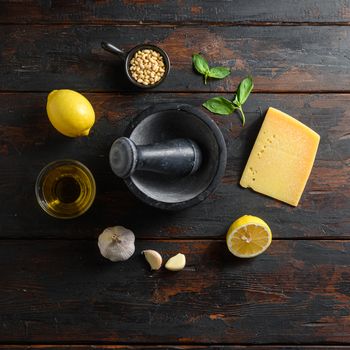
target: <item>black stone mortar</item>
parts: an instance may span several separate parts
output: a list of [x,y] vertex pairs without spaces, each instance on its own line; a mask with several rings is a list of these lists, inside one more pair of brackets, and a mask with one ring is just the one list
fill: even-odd
[[[178,210],[193,206],[203,201],[208,195],[214,191],[220,182],[225,170],[227,157],[226,145],[222,133],[214,121],[202,111],[190,105],[170,103],[155,105],[141,112],[128,126],[124,136],[137,146],[167,143],[171,140],[184,139],[193,141],[199,148],[201,152],[201,162],[198,170],[186,176],[173,176],[156,172],[140,170],[134,172],[124,180],[131,192],[144,202],[155,207],[166,210]],[[112,156],[112,147],[110,157],[111,167],[115,169],[116,164]]]

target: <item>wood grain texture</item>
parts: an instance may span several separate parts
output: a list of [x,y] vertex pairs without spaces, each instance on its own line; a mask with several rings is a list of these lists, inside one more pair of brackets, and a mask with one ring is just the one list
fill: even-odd
[[193,0],[187,1],[136,0],[88,1],[52,1],[18,0],[16,1],[0,1],[0,23],[104,23],[121,23],[140,22],[147,23],[151,22],[162,23],[176,22],[189,23],[253,23],[267,22],[271,23],[288,22],[301,22],[322,23],[326,22],[341,23],[348,23],[350,19],[350,0],[305,0],[301,1],[257,0],[246,1],[242,0],[228,1]]
[[[93,343],[97,339],[105,343],[173,343],[293,344],[303,343],[346,344],[350,342],[350,276],[348,267],[350,263],[350,241],[274,241],[266,253],[254,259],[242,260],[234,258],[228,251],[224,242],[212,241],[144,241],[137,239],[135,257],[123,263],[111,263],[99,255],[96,241],[1,241],[0,252],[0,326],[2,343],[21,342],[38,343]],[[186,269],[176,274],[163,269],[152,274],[140,251],[149,247],[160,251],[165,259],[180,251],[187,255]]]
[[[177,26],[70,26],[47,26],[5,25],[0,28],[1,57],[0,74],[0,90],[47,91],[63,87],[88,91],[135,91],[134,87],[127,81],[121,59],[101,49],[100,44],[102,40],[109,41],[127,50],[140,43],[151,42],[157,44],[168,52],[173,66],[167,80],[152,91],[193,91],[235,91],[240,80],[249,74],[253,74],[256,92],[318,91],[349,92],[350,68],[350,27],[340,26],[326,27],[277,27],[273,26],[253,27],[199,27]],[[221,65],[232,67],[232,75],[224,80],[211,80],[208,85],[204,85],[202,77],[192,70],[191,54],[202,51],[212,65]]]
[[[164,349],[251,350],[350,350],[350,88],[350,0],[284,0],[186,1],[138,0],[70,1],[0,0],[0,322],[0,350],[61,350]],[[147,207],[134,198],[112,173],[108,164],[108,151],[113,140],[121,135],[133,116],[155,102],[185,102],[198,106],[208,98],[221,94],[230,97],[241,79],[249,74],[254,76],[255,92],[246,105],[247,125],[242,129],[237,115],[230,117],[213,117],[223,132],[228,148],[227,171],[218,190],[201,205],[178,213],[166,213]],[[307,124],[322,136],[314,168],[299,206],[295,208],[239,187],[238,182],[268,106],[281,109]],[[44,214],[36,203],[34,189],[36,175],[45,164],[60,157],[82,160],[93,172],[97,182],[97,197],[93,206],[83,217],[70,221],[59,221]],[[107,40],[127,50],[140,43],[155,43],[167,51],[173,64],[170,76],[164,84],[148,93],[135,90],[126,79],[121,61],[99,48],[101,40]],[[58,134],[47,121],[45,106],[48,90],[69,88],[85,92],[97,112],[97,122],[88,138],[70,139]],[[268,251],[255,259],[239,260],[228,253],[224,239],[228,227],[235,218],[248,213],[258,215],[270,224],[274,239]],[[136,253],[128,262],[111,263],[99,255],[96,238],[103,228],[117,224],[131,228],[136,233]],[[151,273],[140,251],[150,248],[159,250],[165,259],[179,252],[186,253],[188,265],[183,272],[171,273],[165,269]],[[192,68],[191,54],[202,51],[211,64],[232,67],[232,75],[223,81],[212,81],[206,86]]]
[[[136,95],[112,94],[85,94],[96,110],[97,120],[90,137],[86,138],[71,139],[60,135],[49,123],[45,112],[46,94],[30,93],[0,93],[0,154],[1,182],[0,200],[2,207],[0,214],[0,234],[2,238],[95,238],[106,226],[120,224],[133,229],[140,238],[178,238],[199,237],[222,238],[233,220],[241,215],[249,213],[263,217],[270,225],[276,238],[350,238],[350,94],[297,95],[279,94],[252,94],[245,106],[248,124],[242,129],[238,115],[227,117],[211,115],[222,130],[228,149],[228,160],[226,173],[221,184],[215,193],[198,206],[176,213],[162,212],[144,205],[130,194],[123,182],[113,174],[109,167],[108,154],[112,142],[121,135],[133,117],[153,103],[172,102],[183,102],[198,106],[214,94],[140,94]],[[238,183],[268,106],[273,106],[290,114],[312,128],[321,135],[321,141],[312,173],[299,205],[295,208],[240,187]],[[70,221],[60,221],[47,216],[36,203],[34,192],[35,179],[41,168],[51,161],[63,158],[72,158],[82,161],[92,170],[97,182],[97,197],[93,206],[83,217]]]

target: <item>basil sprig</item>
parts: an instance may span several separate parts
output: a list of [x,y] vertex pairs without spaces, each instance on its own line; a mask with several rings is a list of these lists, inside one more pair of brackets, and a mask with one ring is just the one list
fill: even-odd
[[228,115],[232,114],[236,110],[240,111],[241,118],[243,127],[245,123],[245,115],[243,111],[243,105],[247,100],[254,86],[252,77],[249,76],[242,80],[239,85],[235,94],[235,98],[231,101],[223,97],[215,97],[210,99],[203,103],[204,107],[213,113],[221,115]]
[[229,68],[223,67],[216,67],[210,68],[208,63],[204,57],[202,55],[198,54],[193,54],[192,58],[193,64],[197,72],[203,75],[204,77],[204,83],[207,84],[207,81],[208,77],[211,78],[222,79],[226,77],[231,73]]

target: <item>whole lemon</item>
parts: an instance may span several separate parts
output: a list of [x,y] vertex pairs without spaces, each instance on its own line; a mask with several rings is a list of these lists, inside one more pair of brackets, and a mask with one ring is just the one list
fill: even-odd
[[53,90],[48,96],[46,109],[50,121],[55,128],[61,133],[66,136],[71,137],[87,136],[95,121],[95,113],[93,108],[89,101],[82,95],[76,91],[65,89]]

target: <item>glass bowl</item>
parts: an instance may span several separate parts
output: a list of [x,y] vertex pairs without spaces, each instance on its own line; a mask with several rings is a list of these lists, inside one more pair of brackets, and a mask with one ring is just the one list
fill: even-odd
[[96,185],[93,175],[87,167],[76,160],[64,159],[52,162],[45,166],[38,175],[35,186],[35,191],[37,200],[42,209],[48,214],[56,218],[65,219],[69,219],[77,217],[81,215],[87,211],[93,203],[96,193]]

